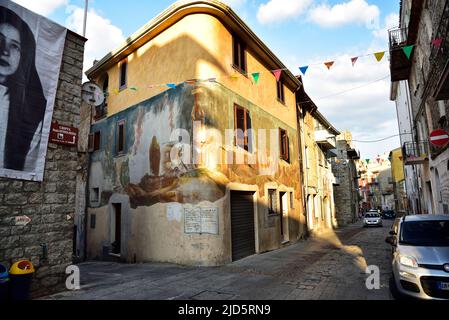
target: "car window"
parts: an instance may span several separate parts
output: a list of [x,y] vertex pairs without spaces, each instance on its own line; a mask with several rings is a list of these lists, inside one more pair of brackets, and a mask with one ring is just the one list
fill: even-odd
[[379,214],[375,213],[367,213],[366,216],[368,218],[379,218],[380,216]]
[[449,221],[409,221],[407,222],[403,222],[401,226],[400,243],[405,245],[422,246],[449,246]]

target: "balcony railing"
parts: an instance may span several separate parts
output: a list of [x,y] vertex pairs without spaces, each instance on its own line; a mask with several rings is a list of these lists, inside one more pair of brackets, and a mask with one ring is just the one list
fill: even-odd
[[404,143],[403,150],[404,157],[404,161],[405,165],[411,165],[422,164],[429,160],[429,145],[428,141],[421,141],[417,143],[415,142],[410,142]]
[[389,30],[389,37],[390,49],[394,49],[399,48],[405,45],[407,41],[407,37],[408,29],[406,28],[399,28],[395,29]]

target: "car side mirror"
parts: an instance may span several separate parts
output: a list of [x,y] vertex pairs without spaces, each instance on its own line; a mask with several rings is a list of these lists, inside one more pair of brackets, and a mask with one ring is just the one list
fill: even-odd
[[396,246],[396,240],[395,236],[391,235],[392,236],[388,236],[385,240],[387,244],[388,243],[393,246]]

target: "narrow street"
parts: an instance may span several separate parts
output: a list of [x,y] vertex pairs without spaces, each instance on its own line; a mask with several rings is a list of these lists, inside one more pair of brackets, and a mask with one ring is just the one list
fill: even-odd
[[[123,264],[107,262],[88,262],[79,265],[81,272],[81,290],[56,294],[43,299],[118,300],[127,299],[145,299],[168,300],[186,299],[201,300],[205,299],[222,300],[257,300],[264,299],[284,300],[306,299],[317,300],[392,300],[388,285],[391,270],[389,264],[390,246],[384,242],[392,221],[384,221],[383,228],[363,228],[361,222],[339,230],[321,235],[275,251],[249,257],[222,267],[188,267],[159,263],[137,264]],[[380,269],[380,290],[368,290],[365,285],[367,276],[365,272],[367,265],[377,265]]]

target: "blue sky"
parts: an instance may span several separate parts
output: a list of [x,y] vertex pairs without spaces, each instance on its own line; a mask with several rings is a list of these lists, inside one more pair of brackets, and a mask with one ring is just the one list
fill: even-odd
[[[387,54],[380,63],[372,56],[361,58],[353,68],[350,61],[351,57],[388,49],[387,29],[398,25],[399,0],[225,0],[237,13],[283,62],[295,74],[299,73],[298,67],[310,64],[319,64],[311,66],[304,79],[304,85],[322,113],[340,130],[348,129],[352,131],[355,140],[374,140],[393,135],[398,133],[395,106],[389,99],[390,82],[387,78],[367,86],[363,85],[390,75]],[[90,40],[86,47],[86,64],[91,65],[93,59],[99,59],[119,44],[126,37],[130,35],[174,2],[170,0],[127,0],[126,2],[117,0],[90,0],[87,36]],[[17,2],[81,34],[84,0],[14,0]],[[399,146],[399,139],[392,139],[379,143],[356,143],[364,158],[370,158]],[[365,87],[326,99],[320,98],[361,86]],[[329,60],[336,60],[334,67],[329,71],[321,63]]]

